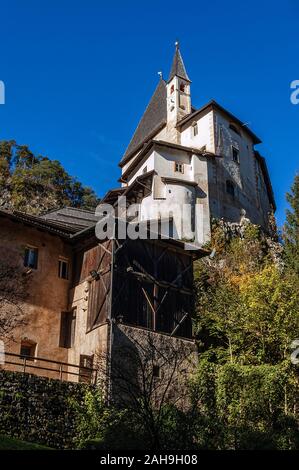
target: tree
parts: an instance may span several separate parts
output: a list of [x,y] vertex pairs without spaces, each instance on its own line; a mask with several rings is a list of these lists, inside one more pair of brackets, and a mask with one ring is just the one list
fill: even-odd
[[11,162],[13,154],[13,148],[16,144],[15,141],[0,141],[0,187],[4,184],[6,179],[10,176]]
[[57,160],[51,160],[47,157],[41,155],[35,156],[27,145],[17,145],[15,141],[2,141],[0,144],[0,207],[7,209],[14,209],[37,215],[53,209],[57,209],[63,206],[69,206],[93,210],[98,205],[98,199],[92,189],[84,186],[75,178],[71,177]]
[[294,182],[291,188],[291,192],[286,195],[287,202],[289,203],[290,207],[286,212],[286,220],[283,231],[284,245],[285,259],[288,267],[298,276],[299,274],[299,173],[295,177]]
[[[184,416],[183,410],[187,411],[189,407],[189,390],[188,385],[190,372],[195,368],[194,351],[189,344],[185,344],[175,338],[143,331],[132,331],[128,334],[125,326],[114,327],[115,343],[112,350],[111,358],[99,353],[97,359],[99,374],[104,384],[108,385],[109,406],[126,412],[121,418],[123,424],[135,422],[136,426],[134,436],[142,434],[144,439],[149,447],[154,450],[166,448],[174,438],[169,431],[169,427],[174,427],[178,419]],[[180,439],[180,445],[176,441],[175,448],[185,443],[186,434]]]
[[227,363],[223,365],[212,363],[206,360],[201,360],[197,371],[192,380],[192,400],[197,405],[198,414],[194,437],[198,444],[199,448],[228,450],[245,449],[298,449],[299,445],[298,426],[296,419],[295,407],[298,394],[298,382],[296,382],[296,373],[288,362],[284,362],[277,365],[245,365]]
[[218,228],[213,235],[212,243],[218,247],[218,251],[212,260],[204,259],[198,263],[196,279],[197,297],[197,310],[195,322],[199,343],[205,355],[216,361],[244,364],[260,364],[265,363],[276,364],[288,357],[290,344],[299,329],[299,293],[297,279],[282,269],[277,257],[276,241],[269,240],[254,226],[248,225],[243,238],[233,237],[223,242],[223,231]]

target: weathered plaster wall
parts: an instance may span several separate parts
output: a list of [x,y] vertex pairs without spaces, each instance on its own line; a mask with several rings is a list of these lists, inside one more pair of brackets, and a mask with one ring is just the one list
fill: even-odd
[[[110,264],[111,258],[109,252],[112,248],[112,243],[107,242],[99,243],[95,240],[85,245],[78,245],[75,249],[74,259],[76,259],[76,271],[69,297],[69,310],[76,308],[76,328],[75,335],[72,347],[68,349],[68,362],[74,364],[79,364],[81,355],[93,357],[93,364],[95,368],[98,358],[107,355],[108,333],[108,320],[110,305],[110,285],[111,281],[110,272]],[[105,271],[105,274],[101,274],[97,280],[93,280],[90,274],[92,270],[100,272]],[[73,378],[68,377],[73,380],[78,380],[78,378]]]
[[[94,356],[94,364],[95,366],[99,357],[107,355],[108,327],[107,322],[90,331],[87,330],[88,298],[89,282],[85,280],[70,291],[71,305],[70,303],[71,308],[77,307],[76,326],[76,332],[73,347],[68,349],[68,362],[74,364],[79,364],[80,360],[80,355]],[[68,379],[76,381],[79,379],[70,375]]]
[[[269,207],[267,192],[263,180],[260,186],[260,191],[257,190],[257,173],[255,161],[253,142],[252,138],[239,125],[238,130],[240,135],[229,128],[230,122],[222,113],[214,111],[215,129],[216,154],[221,155],[221,158],[209,159],[209,181],[210,209],[212,217],[221,218],[235,222],[239,222],[241,209],[245,209],[246,215],[253,223],[257,224],[266,225],[267,214]],[[226,188],[226,181],[229,180],[234,184],[235,192],[234,197],[227,193]],[[232,145],[239,150],[239,163],[234,162],[232,154]],[[263,207],[258,201],[261,196],[263,200]]]
[[[199,117],[195,117],[193,121],[188,122],[181,130],[181,145],[188,146],[199,149],[205,146],[207,151],[215,153],[214,128],[213,115],[213,111],[208,111]],[[192,123],[196,122],[198,127],[198,135],[194,136]]]
[[38,230],[8,221],[1,226],[0,245],[4,247],[7,252],[11,251],[15,257],[16,252],[21,266],[23,265],[24,247],[28,245],[38,248],[38,265],[36,270],[31,271],[29,285],[29,295],[23,307],[23,311],[26,315],[27,323],[14,331],[15,341],[8,342],[7,347],[8,352],[19,353],[22,338],[37,343],[36,355],[60,361],[67,361],[67,350],[59,347],[61,312],[68,310],[68,294],[70,281],[58,277],[58,262],[60,256],[69,259],[71,268],[71,248],[60,238]]

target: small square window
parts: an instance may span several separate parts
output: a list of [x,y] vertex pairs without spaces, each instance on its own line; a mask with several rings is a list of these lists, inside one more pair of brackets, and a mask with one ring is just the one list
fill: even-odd
[[25,358],[28,360],[34,360],[36,349],[36,343],[31,342],[27,341],[22,341],[21,343],[20,354],[21,358]]
[[34,269],[37,269],[38,257],[38,249],[36,248],[31,247],[27,247],[25,248],[24,259],[24,266],[27,267]]
[[237,163],[239,163],[239,151],[236,147],[232,146],[232,153],[233,161]]
[[229,126],[230,129],[234,131],[234,132],[240,136],[241,134],[239,130],[235,125],[231,123]]
[[84,355],[80,355],[80,361],[79,378],[79,382],[91,383],[89,382],[91,382],[93,370],[92,371],[93,365],[93,356]]
[[175,172],[184,173],[184,164],[179,162],[175,162]]
[[161,374],[160,367],[157,365],[153,365],[153,377],[158,378],[162,377],[161,376]]
[[58,276],[63,279],[68,279],[68,260],[59,259],[58,272]]

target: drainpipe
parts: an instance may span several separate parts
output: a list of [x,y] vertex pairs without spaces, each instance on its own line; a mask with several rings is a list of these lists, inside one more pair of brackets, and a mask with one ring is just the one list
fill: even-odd
[[111,256],[110,275],[110,298],[108,314],[108,328],[109,334],[108,332],[107,357],[108,363],[106,368],[107,372],[107,403],[109,407],[111,400],[112,383],[111,376],[111,371],[112,367],[111,366],[112,356],[113,334],[112,308],[113,282],[114,260],[114,256],[115,242],[112,238]]

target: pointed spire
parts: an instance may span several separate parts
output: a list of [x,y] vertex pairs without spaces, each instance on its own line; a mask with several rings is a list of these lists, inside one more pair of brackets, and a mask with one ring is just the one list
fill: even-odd
[[175,44],[176,47],[174,56],[170,73],[168,81],[169,81],[175,76],[177,76],[181,78],[190,82],[190,80],[187,74],[182,57],[180,52],[179,43],[180,42],[176,41]]

